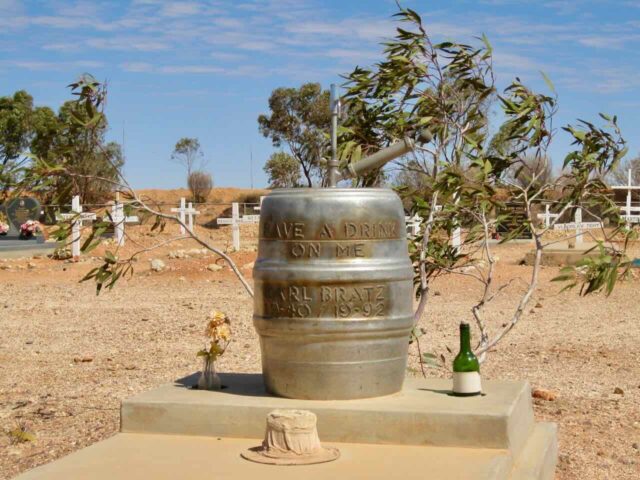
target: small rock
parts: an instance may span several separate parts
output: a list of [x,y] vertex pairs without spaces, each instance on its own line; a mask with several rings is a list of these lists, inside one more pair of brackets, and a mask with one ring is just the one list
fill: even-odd
[[12,268],[11,265],[2,264],[4,265],[0,265],[0,270],[10,270]]
[[223,267],[219,265],[215,264],[210,264],[205,268],[210,271],[218,271],[223,269]]
[[30,261],[27,265],[28,269],[34,269],[38,266],[35,263],[31,262]]
[[152,260],[151,261],[151,269],[156,272],[160,272],[166,268],[166,265],[162,260],[158,259],[154,259]]
[[73,360],[74,363],[88,363],[93,361],[93,358],[91,357],[75,357]]
[[433,295],[436,296],[441,296],[441,292],[436,290],[436,291],[433,292]]
[[50,418],[54,417],[55,413],[55,411],[51,409],[48,409],[44,407],[41,407],[37,409],[35,413],[45,418]]
[[532,397],[548,401],[555,401],[557,397],[557,394],[549,390],[537,388],[535,388],[532,392]]
[[184,276],[180,276],[178,280],[182,282],[186,282],[186,278]]
[[33,340],[27,340],[25,343],[28,345],[32,345],[33,344]]
[[536,302],[535,308],[539,308],[538,309],[543,307],[543,306],[539,301],[537,304]]
[[249,270],[254,268],[254,266],[255,262],[251,262],[244,265],[243,265],[242,269],[245,270]]
[[614,392],[612,393],[619,395],[624,395],[624,390],[619,387],[615,387]]
[[636,450],[640,450],[640,445],[636,442],[632,444],[632,448],[634,448]]

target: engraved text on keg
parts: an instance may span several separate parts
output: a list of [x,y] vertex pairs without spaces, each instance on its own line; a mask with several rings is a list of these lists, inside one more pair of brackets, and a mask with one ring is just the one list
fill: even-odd
[[346,221],[336,224],[324,223],[318,226],[312,227],[303,222],[294,220],[271,221],[265,220],[262,227],[262,237],[266,239],[290,240],[319,240],[324,241],[337,240],[374,240],[397,239],[401,238],[399,224],[396,220],[374,222]]
[[264,224],[264,235],[266,238],[289,239],[304,239],[304,228],[305,224],[303,222],[293,221],[286,221],[272,222],[266,221]]
[[353,222],[344,222],[344,236],[348,239],[354,238],[367,239],[374,239],[397,238],[397,222],[363,222],[359,223]]
[[362,317],[367,318],[385,316],[389,307],[388,303],[387,284],[374,284],[372,285],[342,286],[329,285],[315,286],[296,286],[290,285],[285,287],[265,286],[264,295],[264,312],[267,316],[276,317],[305,318],[309,317],[336,318]]

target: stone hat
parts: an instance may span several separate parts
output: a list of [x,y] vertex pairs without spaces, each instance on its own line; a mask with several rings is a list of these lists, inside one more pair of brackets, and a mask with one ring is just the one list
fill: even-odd
[[299,410],[274,410],[267,415],[267,421],[265,437],[261,446],[248,449],[241,453],[242,457],[248,460],[260,463],[278,465],[304,465],[328,462],[335,460],[340,456],[339,450],[335,448],[322,447],[317,432],[317,418],[315,414],[309,411]]

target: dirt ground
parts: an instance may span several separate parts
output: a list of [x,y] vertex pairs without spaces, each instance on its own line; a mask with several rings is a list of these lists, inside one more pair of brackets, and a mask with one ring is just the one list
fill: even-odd
[[[7,432],[22,426],[35,437],[29,442],[11,443],[11,435],[0,433],[0,479],[6,479],[113,435],[118,429],[120,400],[199,370],[200,364],[195,354],[202,345],[206,314],[213,309],[229,313],[233,323],[234,341],[220,361],[221,371],[260,372],[258,339],[251,323],[252,301],[228,268],[215,270],[215,257],[198,252],[196,243],[184,241],[141,256],[132,278],[121,281],[113,290],[96,296],[93,282],[77,282],[91,268],[99,265],[98,254],[114,247],[108,243],[76,263],[41,258],[0,261],[0,430]],[[640,479],[640,309],[638,277],[621,284],[609,298],[601,294],[581,299],[575,291],[559,293],[559,284],[549,282],[559,271],[553,267],[542,268],[540,288],[519,325],[492,351],[483,367],[484,379],[526,379],[536,388],[548,389],[557,396],[553,401],[534,399],[537,420],[557,422],[561,443],[557,479]],[[427,330],[421,341],[422,350],[444,355],[448,367],[457,348],[457,323],[469,319],[469,310],[479,290],[469,277],[449,276],[436,280],[427,313],[420,323]],[[496,246],[498,261],[497,283],[530,275],[530,268],[519,264],[529,245]],[[501,327],[513,311],[523,287],[517,281],[494,301],[488,311],[492,332]],[[257,235],[255,225],[242,226],[243,250],[231,255],[250,279]],[[130,252],[155,241],[144,226],[129,228],[132,237],[124,250]],[[230,229],[197,229],[206,239],[221,248],[229,246]],[[416,348],[413,344],[409,375],[419,374]],[[150,259],[161,259],[168,267],[160,272],[150,271]],[[448,376],[446,368],[428,368],[428,376]]]

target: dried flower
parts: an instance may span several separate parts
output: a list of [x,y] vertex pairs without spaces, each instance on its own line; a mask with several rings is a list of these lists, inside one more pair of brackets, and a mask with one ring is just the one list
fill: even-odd
[[198,352],[198,356],[205,356],[214,360],[219,356],[223,354],[230,340],[231,335],[230,322],[229,318],[224,313],[216,311],[212,311],[208,317],[208,322],[205,329],[204,334],[210,343],[202,350]]

